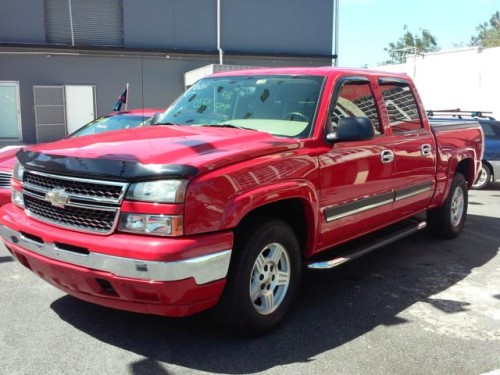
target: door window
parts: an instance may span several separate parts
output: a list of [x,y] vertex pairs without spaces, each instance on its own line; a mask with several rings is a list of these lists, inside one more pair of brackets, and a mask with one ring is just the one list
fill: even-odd
[[408,84],[398,82],[397,84],[385,84],[380,86],[385,104],[388,112],[390,123],[393,133],[412,131],[420,130],[423,126],[419,116],[418,107],[412,92]]
[[370,119],[374,127],[375,135],[380,135],[382,131],[381,131],[378,111],[369,82],[363,81],[348,81],[343,84],[337,97],[330,107],[330,116],[332,121],[333,129],[334,131],[339,119],[345,117],[365,117]]

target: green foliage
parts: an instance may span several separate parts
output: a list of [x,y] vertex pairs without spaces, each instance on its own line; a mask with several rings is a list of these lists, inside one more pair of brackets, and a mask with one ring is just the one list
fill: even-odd
[[489,21],[479,25],[476,29],[479,33],[477,35],[472,37],[470,42],[470,46],[495,47],[500,45],[500,12],[496,11],[491,17]]
[[427,52],[439,51],[439,47],[437,43],[436,37],[431,34],[429,30],[425,29],[420,29],[420,34],[414,34],[409,31],[406,24],[403,28],[405,32],[403,36],[398,39],[395,43],[391,42],[388,47],[383,49],[390,55],[389,63],[404,63],[406,55],[412,55]]

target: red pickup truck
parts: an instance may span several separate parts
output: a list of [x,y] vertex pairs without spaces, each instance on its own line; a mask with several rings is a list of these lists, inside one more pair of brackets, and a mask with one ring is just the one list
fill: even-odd
[[184,316],[213,308],[214,316],[227,326],[244,333],[263,333],[281,323],[298,289],[303,268],[329,269],[428,226],[431,232],[443,238],[456,238],[465,223],[469,190],[480,169],[483,150],[483,132],[477,123],[440,123],[431,128],[414,85],[407,75],[328,67],[263,69],[223,73],[202,79],[182,95],[152,126],[66,140],[19,151],[12,181],[12,202],[0,210],[0,232],[7,249],[25,266],[52,285],[80,299],[123,310],[169,316]]

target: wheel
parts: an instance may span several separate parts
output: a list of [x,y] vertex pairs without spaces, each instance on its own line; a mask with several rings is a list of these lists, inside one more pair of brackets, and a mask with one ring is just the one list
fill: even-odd
[[299,284],[301,273],[301,256],[298,242],[294,233],[290,226],[281,220],[273,219],[247,225],[235,233],[235,245],[233,251],[233,256],[224,292],[218,304],[214,310],[216,320],[227,328],[244,334],[255,335],[265,333],[280,324],[290,306]]
[[468,196],[467,184],[465,178],[462,174],[457,173],[453,178],[448,196],[443,206],[427,211],[427,216],[428,226],[432,234],[441,238],[449,239],[457,237],[464,225],[467,214]]
[[490,181],[491,177],[491,173],[489,167],[483,163],[482,164],[481,169],[479,175],[477,179],[473,185],[472,188],[478,190],[482,189],[486,187]]
[[300,121],[309,122],[309,117],[302,113],[293,111],[294,112],[289,112],[283,115],[282,118],[283,120],[298,121],[296,120]]

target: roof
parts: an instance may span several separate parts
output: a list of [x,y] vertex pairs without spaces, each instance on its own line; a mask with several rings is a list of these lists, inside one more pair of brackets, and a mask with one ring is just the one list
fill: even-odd
[[316,75],[320,76],[343,75],[354,75],[358,74],[368,76],[376,76],[391,77],[408,79],[408,75],[401,73],[397,73],[360,68],[351,68],[339,67],[326,66],[322,67],[291,67],[269,68],[261,68],[238,70],[232,70],[232,71],[216,73],[209,76],[211,77],[255,75],[309,75],[311,76]]

